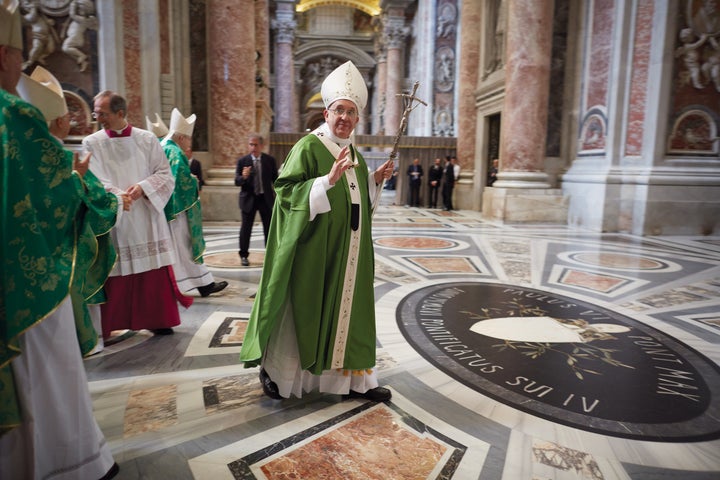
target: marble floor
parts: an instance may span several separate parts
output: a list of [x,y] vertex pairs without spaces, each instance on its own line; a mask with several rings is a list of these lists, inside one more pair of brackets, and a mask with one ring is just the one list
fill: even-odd
[[240,267],[237,255],[237,224],[205,224],[206,262],[217,279],[231,284],[224,292],[202,299],[197,293],[193,306],[181,312],[183,322],[170,336],[154,336],[148,332],[117,332],[103,352],[85,360],[96,417],[121,468],[118,479],[524,479],[719,479],[720,471],[720,237],[640,237],[623,234],[602,234],[550,225],[500,225],[482,220],[479,212],[435,210],[384,205],[374,217],[378,372],[381,384],[393,390],[393,400],[381,404],[317,393],[279,402],[263,396],[255,370],[238,364],[238,356],[264,259],[261,228],[255,225],[249,267]]

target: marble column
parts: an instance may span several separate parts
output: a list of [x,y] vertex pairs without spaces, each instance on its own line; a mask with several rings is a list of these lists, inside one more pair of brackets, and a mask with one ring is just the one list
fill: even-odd
[[269,105],[270,100],[269,81],[270,55],[270,23],[268,5],[268,0],[255,0],[254,4],[255,16],[255,40],[256,50],[260,55],[256,63],[257,73],[262,79],[259,83],[256,77],[256,84],[257,88],[256,95],[256,100],[261,101]]
[[386,135],[395,135],[397,131],[401,117],[402,105],[401,99],[396,95],[401,93],[404,79],[404,62],[403,55],[405,42],[411,30],[405,24],[404,9],[392,7],[388,10],[384,25],[383,34],[386,51],[386,80],[385,113],[384,123]]
[[123,70],[125,91],[119,93],[125,97],[128,107],[127,118],[130,123],[136,125],[144,125],[144,107],[142,99],[142,69],[141,32],[138,0],[132,0],[124,3],[122,8],[123,58],[124,63]]
[[385,51],[383,50],[380,54],[376,55],[377,63],[376,77],[377,81],[376,96],[376,118],[374,123],[373,134],[382,135],[386,134],[385,119],[385,105],[387,77],[387,64]]
[[385,112],[386,79],[387,71],[386,67],[387,63],[383,32],[382,27],[382,22],[377,20],[373,20],[375,31],[374,50],[376,62],[376,66],[374,82],[375,88],[374,87],[373,119],[372,134],[377,135],[381,135],[385,134],[384,116]]
[[295,99],[295,77],[293,57],[293,45],[297,24],[294,18],[294,2],[290,0],[278,0],[276,13],[271,25],[275,32],[275,51],[274,66],[276,82],[274,93],[275,121],[275,132],[288,133],[298,131],[298,118],[297,103]]
[[258,55],[255,64],[256,68],[255,83],[255,125],[254,130],[259,133],[265,138],[269,138],[270,131],[272,126],[273,113],[270,104],[270,88],[269,84],[270,70],[270,22],[269,15],[268,0],[255,0],[254,5],[255,20],[254,24],[255,38],[255,47]]
[[544,171],[549,90],[554,0],[508,0],[508,13],[505,77],[506,81],[505,90],[506,94],[503,111],[500,151],[500,171],[493,187],[504,188],[550,188],[547,175]]
[[460,39],[460,50],[458,88],[458,116],[456,120],[457,130],[457,159],[463,171],[474,170],[481,174],[481,159],[476,159],[476,139],[477,111],[475,95],[478,86],[480,51],[480,40],[482,9],[481,2],[471,2],[462,2],[462,9],[460,15],[461,24],[460,29],[463,33]]
[[210,82],[210,149],[212,153],[214,167],[233,167],[237,158],[246,151],[244,147],[239,147],[237,139],[256,129],[255,114],[256,107],[255,96],[255,88],[247,88],[254,85],[256,72],[255,49],[246,47],[256,45],[254,10],[238,9],[236,0],[209,0],[207,6],[208,24],[208,66]]

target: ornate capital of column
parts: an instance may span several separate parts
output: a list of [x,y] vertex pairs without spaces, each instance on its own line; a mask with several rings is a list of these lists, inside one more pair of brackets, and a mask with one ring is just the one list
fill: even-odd
[[386,61],[387,54],[384,42],[381,37],[377,37],[374,43],[374,49],[375,57],[378,63]]
[[402,47],[411,31],[410,27],[406,26],[404,17],[393,16],[389,16],[384,19],[383,38],[384,44],[389,48],[393,48],[397,49]]
[[278,43],[293,43],[294,41],[295,31],[298,23],[291,17],[287,17],[286,15],[278,16],[271,21],[271,27],[276,33],[275,38]]

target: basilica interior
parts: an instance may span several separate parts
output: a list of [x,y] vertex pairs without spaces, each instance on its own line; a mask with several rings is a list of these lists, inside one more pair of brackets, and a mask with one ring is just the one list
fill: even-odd
[[[141,129],[156,113],[167,122],[172,108],[197,115],[192,147],[206,177],[201,197],[207,249],[203,258],[215,277],[231,284],[221,294],[196,298],[173,335],[155,336],[149,331],[116,331],[102,352],[84,359],[96,417],[120,468],[119,479],[552,479],[715,479],[720,477],[720,11],[716,0],[164,0],[23,0],[25,73],[42,64],[61,81],[73,122],[69,149],[98,128],[91,115],[93,95],[110,88],[128,99],[128,120]],[[248,267],[236,256],[240,213],[233,179],[236,160],[246,153],[246,134],[259,131],[266,139],[266,150],[281,163],[294,142],[322,122],[321,81],[331,70],[350,59],[368,84],[369,98],[354,141],[371,167],[384,161],[394,146],[398,148],[396,187],[385,191],[373,224],[378,373],[381,384],[393,390],[392,400],[382,403],[317,393],[278,402],[263,395],[256,368],[243,368],[238,355],[261,272],[264,250],[261,224],[255,224]],[[460,167],[451,212],[429,207],[427,184],[421,188],[421,207],[408,207],[406,167],[417,157],[426,171],[434,160],[456,156]],[[497,180],[489,184],[488,173],[497,158]]]

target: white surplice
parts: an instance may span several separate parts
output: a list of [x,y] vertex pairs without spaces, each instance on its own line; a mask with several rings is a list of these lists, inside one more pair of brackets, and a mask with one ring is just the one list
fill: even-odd
[[173,192],[175,181],[166,156],[156,137],[150,132],[133,127],[130,136],[111,138],[103,129],[83,139],[83,146],[91,152],[90,169],[111,193],[124,194],[133,184],[140,184],[145,195],[132,203],[130,210],[123,215],[110,234],[119,258],[110,275],[115,276],[141,273],[174,264],[176,260],[172,236],[163,209]]
[[23,333],[20,338],[22,354],[11,362],[22,415],[22,424],[0,437],[0,479],[33,479],[50,478],[54,480],[99,479],[111,468],[114,462],[109,446],[95,419],[85,371],[77,338],[71,301],[69,295],[49,316]]
[[177,285],[181,292],[186,292],[194,288],[205,286],[213,283],[214,279],[213,275],[203,263],[195,263],[193,258],[192,247],[192,239],[187,218],[187,212],[183,211],[177,215],[175,219],[169,223],[175,243],[175,247],[178,260],[173,266],[174,273]]

